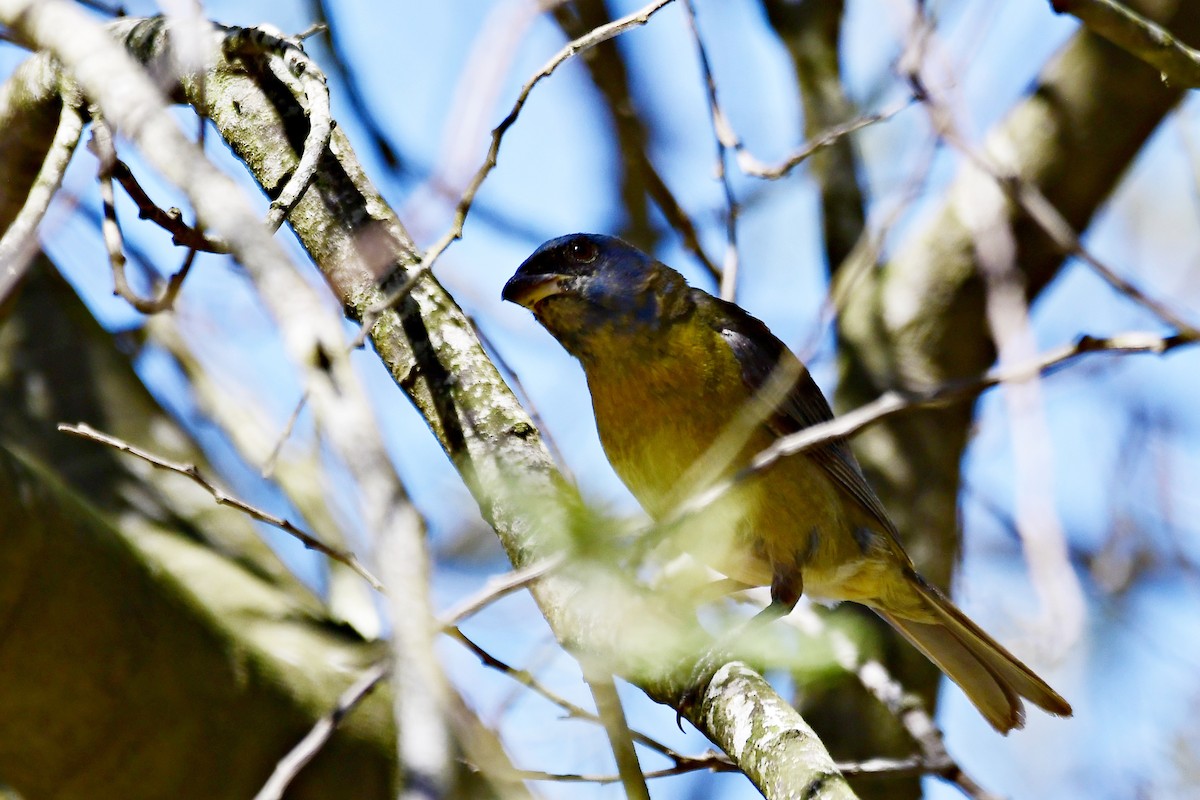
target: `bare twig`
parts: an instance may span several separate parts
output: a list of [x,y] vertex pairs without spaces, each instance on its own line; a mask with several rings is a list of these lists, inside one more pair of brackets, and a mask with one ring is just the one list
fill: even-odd
[[[195,337],[189,336],[179,318],[160,315],[149,319],[143,329],[148,342],[168,353],[188,381],[196,411],[218,426],[245,463],[255,466],[261,462],[263,453],[277,445],[279,438],[271,417],[252,394],[236,390],[222,382],[197,351]],[[285,494],[311,534],[333,547],[345,549],[350,523],[340,520],[328,503],[327,490],[333,483],[328,474],[330,466],[318,441],[306,441],[290,452],[269,477]],[[337,561],[329,560],[326,575],[326,606],[332,616],[348,623],[367,639],[379,639],[381,622],[373,591],[357,574]]]
[[264,478],[270,478],[275,470],[275,466],[285,444],[290,437],[299,418],[308,401],[309,393],[306,389],[301,395],[267,457],[264,461],[260,470],[260,475]]
[[844,137],[874,124],[888,120],[910,106],[916,101],[912,96],[906,98],[880,111],[864,115],[844,123],[830,127],[814,138],[806,142],[779,163],[775,165],[769,165],[759,160],[745,148],[744,144],[739,138],[731,146],[736,150],[738,167],[746,174],[768,180],[776,180],[785,176],[816,152],[833,144]]
[[302,31],[294,35],[294,39],[301,42],[316,35],[329,32],[329,25],[325,22],[314,22]]
[[446,635],[458,642],[474,654],[484,666],[494,669],[533,691],[566,712],[569,717],[596,720],[591,712],[563,697],[544,685],[529,671],[514,667],[496,657],[468,637],[457,626],[445,629]]
[[449,245],[461,237],[464,224],[478,191],[497,163],[499,149],[505,133],[515,122],[536,85],[552,74],[567,60],[635,27],[645,25],[651,17],[674,0],[655,0],[639,10],[599,27],[567,44],[524,84],[510,112],[493,131],[491,143],[484,163],[475,174],[456,207],[451,228],[427,250],[420,263],[411,270],[403,284],[363,314],[363,329],[369,330],[382,312],[393,307],[408,295],[422,276],[431,270],[437,260]]
[[917,697],[908,693],[891,675],[883,663],[875,659],[863,659],[859,648],[844,631],[827,626],[818,615],[810,612],[805,614],[794,614],[787,617],[814,635],[823,634],[829,638],[835,658],[843,668],[857,677],[863,687],[895,716],[921,749],[920,755],[898,760],[874,759],[859,763],[840,766],[843,774],[934,774],[956,785],[969,796],[978,800],[996,800],[968,776],[946,750],[942,733]]
[[1036,186],[1013,176],[999,177],[1001,189],[1024,208],[1029,215],[1055,242],[1065,253],[1081,259],[1098,275],[1117,291],[1142,306],[1179,331],[1192,338],[1200,337],[1200,331],[1173,311],[1169,306],[1149,296],[1118,274],[1083,246],[1078,236],[1063,216]]
[[278,58],[286,70],[286,75],[298,81],[299,87],[292,87],[298,99],[306,100],[310,127],[304,143],[299,162],[278,196],[272,201],[265,223],[272,232],[278,229],[314,179],[320,158],[328,146],[333,128],[328,86],[324,75],[314,60],[304,52],[298,37],[290,38],[277,31],[269,30],[261,26],[253,28],[238,28],[225,39],[224,48],[227,56],[236,55],[240,56],[265,54]]
[[443,614],[438,622],[442,628],[450,628],[458,625],[461,621],[501,598],[530,585],[551,570],[561,565],[565,560],[565,555],[560,553],[529,565],[523,568],[490,578],[480,590],[462,601]]
[[97,108],[92,110],[92,134],[88,147],[99,159],[98,179],[103,209],[102,231],[114,279],[114,293],[124,299],[140,312],[147,314],[154,314],[172,308],[176,297],[194,261],[195,249],[190,249],[179,271],[171,275],[156,298],[142,298],[129,284],[126,269],[126,258],[124,252],[124,241],[116,211],[113,183],[113,171],[117,160],[111,131]]
[[748,468],[756,472],[765,469],[780,458],[802,452],[837,437],[852,435],[866,426],[898,413],[971,398],[1000,384],[1025,380],[1047,373],[1081,356],[1096,353],[1164,353],[1177,347],[1196,343],[1200,337],[1183,334],[1164,336],[1140,332],[1130,332],[1107,337],[1081,336],[1074,345],[1066,345],[1038,356],[1029,362],[996,368],[978,379],[951,383],[924,391],[889,391],[873,402],[832,420],[779,439],[770,447],[755,456]]
[[1110,41],[1158,70],[1166,82],[1179,87],[1192,88],[1200,86],[1200,52],[1183,43],[1162,27],[1122,3],[1111,0],[1049,0],[1055,12],[1072,14],[1085,24],[1088,29]]
[[78,103],[68,98],[64,98],[58,126],[38,173],[28,191],[23,206],[0,239],[0,303],[4,300],[24,273],[38,248],[37,230],[59,188],[82,131],[83,122]]
[[[677,762],[673,766],[663,769],[644,772],[641,776],[647,780],[680,775],[700,771],[726,772],[737,771],[735,767],[709,757],[685,758]],[[593,783],[602,785],[622,782],[622,776],[610,774],[554,773],[530,770],[517,770],[513,776],[525,780],[571,783]]]
[[697,24],[693,0],[684,0],[683,5],[686,18],[696,46],[706,88],[711,121],[716,145],[716,157],[715,166],[716,176],[722,185],[726,203],[726,250],[720,276],[720,297],[731,302],[735,300],[739,262],[737,244],[737,219],[739,212],[739,205],[734,193],[726,162],[727,149],[736,145],[737,139],[719,102],[715,80],[705,45]]
[[[600,724],[598,715],[568,700],[547,687],[528,671],[516,668],[497,658],[469,638],[457,627],[446,628],[446,634],[472,652],[485,666],[494,669],[533,691],[561,709],[571,718]],[[653,738],[632,728],[629,732],[634,741],[678,763],[691,760],[717,761],[721,766],[708,767],[720,771],[737,771],[736,765],[722,754],[711,753],[700,757],[688,757]]]
[[346,565],[363,578],[374,588],[381,592],[385,591],[383,584],[350,552],[331,547],[297,527],[285,519],[269,513],[228,494],[204,477],[195,464],[168,460],[160,457],[113,436],[101,432],[84,423],[75,424],[59,423],[56,429],[65,433],[97,442],[142,459],[157,468],[177,473],[190,479],[211,494],[218,504],[233,507],[258,520],[276,527],[297,539],[306,547]]
[[318,753],[329,740],[340,723],[390,672],[390,664],[380,663],[370,668],[340,696],[334,708],[319,720],[302,740],[278,762],[270,777],[255,796],[254,800],[280,800],[289,785],[299,773]]
[[162,209],[152,200],[127,165],[117,158],[112,165],[112,175],[138,207],[139,218],[150,221],[170,233],[174,244],[205,252],[220,253],[229,252],[225,243],[185,223],[181,212],[178,208]]
[[[919,755],[902,759],[877,758],[854,762],[838,762],[835,766],[844,776],[899,777],[914,775],[938,774],[940,778],[943,766],[928,762]],[[648,780],[681,775],[700,771],[721,772],[737,772],[736,766],[724,760],[717,753],[710,753],[700,757],[682,757],[669,767],[643,773],[644,778]],[[526,780],[579,783],[613,784],[621,781],[621,775],[605,774],[555,773],[531,770],[517,770],[513,776]],[[962,785],[958,784],[968,796],[980,800],[997,800],[994,796],[986,793],[975,794]]]

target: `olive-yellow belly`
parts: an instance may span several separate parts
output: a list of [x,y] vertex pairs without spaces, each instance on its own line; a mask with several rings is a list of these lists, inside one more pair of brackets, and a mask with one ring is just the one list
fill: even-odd
[[[680,503],[720,477],[727,475],[774,441],[770,430],[761,423],[746,425],[740,435],[728,434],[739,413],[753,399],[730,349],[702,342],[669,348],[670,354],[647,359],[611,358],[585,364],[601,441],[615,471],[651,516],[661,519]],[[803,454],[787,458],[744,482],[679,527],[679,545],[722,573],[747,585],[770,585],[779,577],[818,599],[872,601],[895,566],[888,558],[867,558],[872,537],[861,530],[870,523],[813,459]],[[686,360],[678,354],[690,351],[702,357]]]

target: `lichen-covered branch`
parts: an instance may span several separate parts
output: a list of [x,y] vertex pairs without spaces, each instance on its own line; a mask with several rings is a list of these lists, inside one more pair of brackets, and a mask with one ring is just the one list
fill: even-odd
[[[577,513],[535,430],[483,351],[466,318],[431,275],[423,277],[395,310],[383,314],[371,329],[373,344],[395,378],[419,409],[460,471],[518,568],[538,557],[570,546],[561,534],[570,528]],[[351,316],[360,317],[387,293],[377,282],[385,274],[400,280],[417,265],[415,249],[405,230],[363,174],[344,135],[337,129],[321,156],[312,182],[297,203],[288,221]],[[647,598],[617,572],[605,569],[603,581],[585,579],[592,567],[577,564],[543,577],[533,591],[563,644],[592,653],[642,685],[656,700],[677,705],[684,688],[677,667],[699,644],[678,617]],[[307,117],[292,90],[274,72],[249,58],[236,62],[221,61],[204,79],[202,97],[196,85],[184,86],[269,195],[285,183],[296,166],[309,131]],[[813,769],[826,776],[822,785],[837,788],[839,779],[826,763],[792,759],[777,763],[770,748],[746,747],[744,727],[711,725],[722,716],[727,697],[721,693],[705,701],[706,712],[692,717],[723,748],[744,753],[740,766],[770,796],[778,796],[779,776],[792,774],[791,785],[807,785]],[[140,59],[162,59],[169,42],[162,20],[120,22],[122,40]],[[762,683],[760,701],[773,709],[769,728],[784,742],[803,725],[796,713]],[[203,221],[217,230],[242,259],[275,258],[239,241],[239,229],[217,224],[224,216],[198,207]],[[164,136],[150,121],[125,119],[108,109],[110,118],[144,148],[158,146],[158,139],[137,136],[148,129]]]

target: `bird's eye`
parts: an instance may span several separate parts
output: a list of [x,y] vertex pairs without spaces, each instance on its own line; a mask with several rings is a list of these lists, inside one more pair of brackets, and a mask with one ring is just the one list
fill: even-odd
[[585,264],[594,262],[598,255],[598,248],[595,243],[588,240],[581,239],[571,243],[569,246],[569,252],[571,259],[578,263]]

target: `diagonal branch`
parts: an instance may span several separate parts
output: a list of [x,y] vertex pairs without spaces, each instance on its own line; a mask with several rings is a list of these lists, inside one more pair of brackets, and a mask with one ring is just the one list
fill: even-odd
[[[47,150],[37,175],[26,193],[26,199],[17,215],[6,228],[0,241],[0,303],[4,300],[21,278],[37,251],[37,229],[60,186],[82,131],[83,121],[77,99],[64,99],[58,124],[51,145]],[[10,189],[21,188],[13,185]]]
[[740,208],[733,189],[726,162],[729,143],[734,138],[729,121],[718,100],[717,89],[707,50],[697,24],[693,0],[684,0],[683,5],[690,32],[695,42],[705,85],[716,148],[715,173],[721,183],[726,203],[726,250],[720,275],[720,298],[733,302],[736,298],[737,281],[739,261],[737,243],[737,221]]
[[329,546],[296,526],[284,518],[276,516],[227,493],[206,478],[195,464],[172,461],[158,456],[113,436],[101,432],[84,423],[74,424],[59,423],[58,428],[61,432],[100,443],[139,458],[157,468],[176,473],[188,478],[212,495],[217,504],[232,507],[255,519],[276,527],[300,541],[305,547],[321,553],[349,567],[378,591],[386,592],[383,583],[365,568],[353,553]]
[[300,771],[315,757],[330,739],[342,720],[389,675],[390,667],[387,663],[381,663],[368,670],[340,696],[334,708],[326,716],[321,717],[305,737],[277,763],[271,775],[260,791],[255,795],[254,800],[279,800]]
[[1186,45],[1164,28],[1125,5],[1114,0],[1049,0],[1055,13],[1069,13],[1076,17],[1092,31],[1110,41],[1160,71],[1164,80],[1176,87],[1193,88],[1200,86],[1200,51]]

